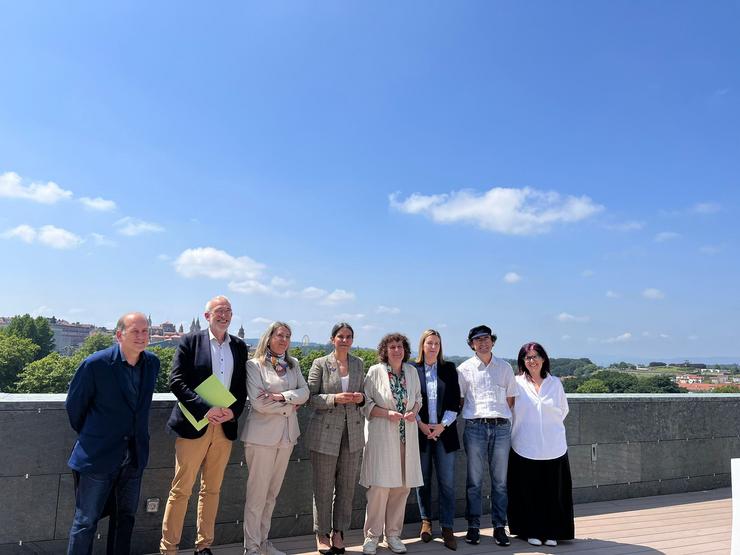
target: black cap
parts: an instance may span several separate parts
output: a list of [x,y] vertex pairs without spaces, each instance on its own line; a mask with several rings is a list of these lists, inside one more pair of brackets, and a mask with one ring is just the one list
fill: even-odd
[[489,335],[495,341],[496,337],[492,332],[491,328],[485,325],[479,325],[469,330],[468,337],[468,343],[470,344],[473,339],[484,336]]

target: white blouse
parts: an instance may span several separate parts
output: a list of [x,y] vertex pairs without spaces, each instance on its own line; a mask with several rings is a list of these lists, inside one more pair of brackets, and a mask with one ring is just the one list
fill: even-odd
[[538,393],[533,383],[527,380],[525,374],[515,376],[519,392],[513,408],[513,420],[511,441],[513,450],[522,457],[537,460],[548,460],[558,458],[567,452],[566,434],[563,422],[569,411],[567,399],[562,385],[559,379],[549,374],[544,380]]

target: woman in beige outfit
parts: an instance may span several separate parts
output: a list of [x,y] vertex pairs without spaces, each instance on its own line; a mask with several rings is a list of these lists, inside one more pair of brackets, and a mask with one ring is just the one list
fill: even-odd
[[240,437],[245,444],[245,457],[249,470],[244,515],[244,547],[246,555],[285,555],[267,540],[269,533],[272,515],[293,448],[300,434],[296,412],[299,406],[309,399],[309,391],[297,360],[287,355],[291,334],[290,326],[282,322],[275,322],[269,326],[260,339],[253,358],[247,362],[247,390],[250,406],[246,425]]
[[400,538],[405,512],[406,501],[411,488],[421,486],[423,482],[419,456],[418,435],[416,416],[421,406],[422,398],[418,373],[414,367],[406,363],[409,357],[410,349],[408,340],[403,334],[393,333],[385,336],[379,344],[378,353],[381,363],[371,367],[368,371],[364,384],[366,402],[363,411],[367,418],[367,438],[360,474],[360,484],[367,488],[367,505],[364,532],[363,554],[375,555],[380,536],[385,535],[387,546],[395,553],[406,553],[406,548]]

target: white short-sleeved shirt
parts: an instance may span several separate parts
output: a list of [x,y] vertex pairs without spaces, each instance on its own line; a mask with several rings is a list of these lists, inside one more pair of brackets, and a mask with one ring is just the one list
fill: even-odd
[[544,379],[538,393],[533,383],[523,374],[516,377],[519,394],[513,410],[514,414],[511,438],[512,447],[516,453],[525,458],[537,460],[548,460],[558,458],[566,453],[567,447],[564,420],[569,410],[566,394],[559,379],[550,375]]
[[464,400],[462,416],[466,419],[487,418],[501,418],[512,419],[512,414],[507,402],[507,397],[515,397],[519,394],[511,365],[506,361],[493,356],[487,366],[476,354],[462,363],[457,367],[461,396]]

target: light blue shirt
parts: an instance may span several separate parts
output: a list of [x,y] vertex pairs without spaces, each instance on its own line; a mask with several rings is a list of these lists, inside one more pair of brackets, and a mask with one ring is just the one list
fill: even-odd
[[[437,384],[437,364],[430,365],[424,365],[428,407],[429,420],[428,424],[437,424],[437,395],[438,391]],[[443,414],[442,423],[446,427],[457,418],[457,412],[448,410]]]

